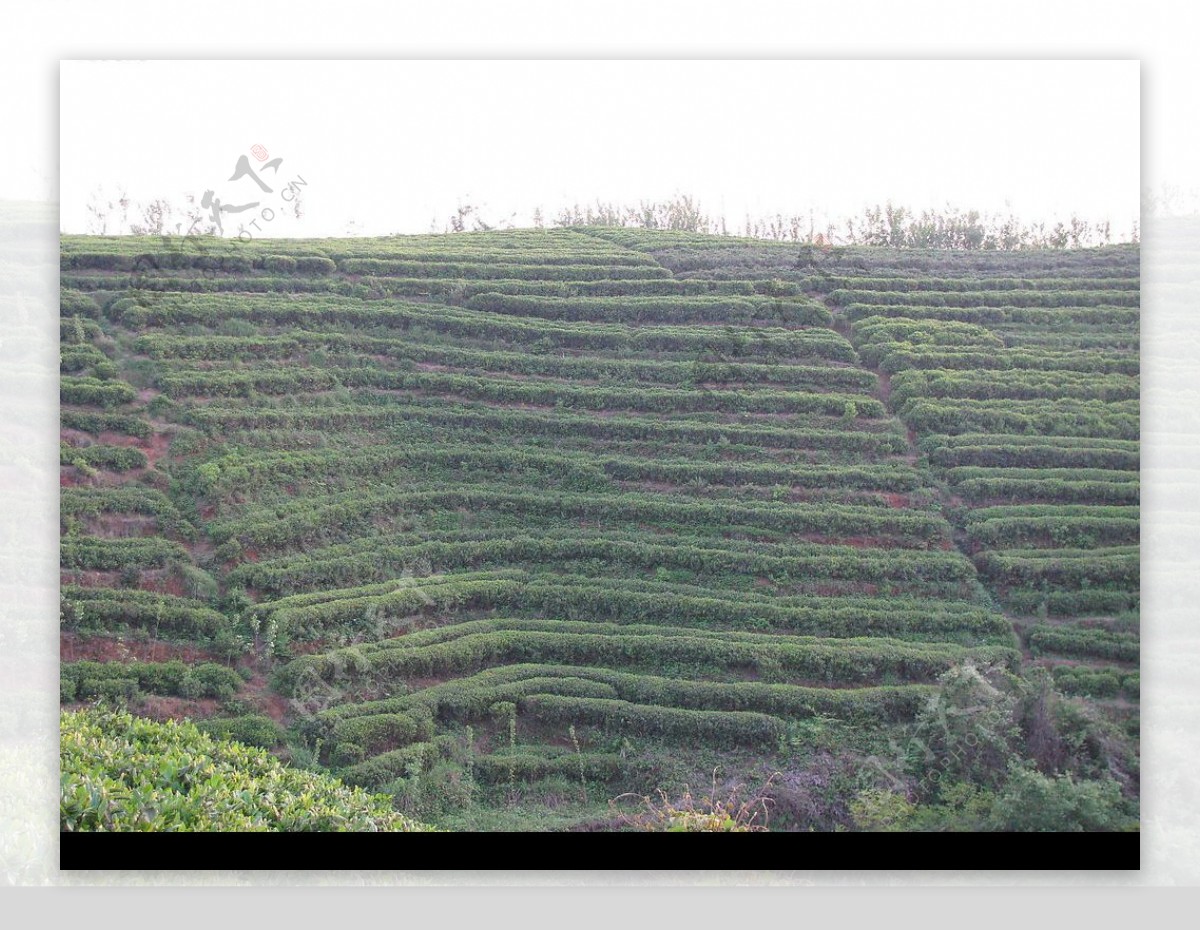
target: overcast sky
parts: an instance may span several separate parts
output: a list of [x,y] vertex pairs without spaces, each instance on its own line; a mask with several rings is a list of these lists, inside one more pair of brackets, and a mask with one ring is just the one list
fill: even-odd
[[[1127,232],[1139,211],[1139,64],[1135,61],[988,62],[748,61],[394,61],[390,62],[76,61],[61,64],[61,226],[67,232],[89,232],[88,200],[125,190],[134,201],[162,197],[178,203],[209,191],[228,206],[257,201],[261,207],[224,218],[227,233],[277,200],[287,180],[304,179],[304,216],[258,220],[262,234],[318,236],[430,231],[460,204],[476,204],[488,219],[527,224],[534,206],[552,218],[563,205],[601,200],[627,203],[687,193],[737,228],[749,212],[846,217],[888,200],[918,208],[956,205],[1050,221],[1075,213]],[[263,193],[249,176],[230,180],[242,155],[273,191]],[[255,144],[267,150],[265,162],[250,153]]]

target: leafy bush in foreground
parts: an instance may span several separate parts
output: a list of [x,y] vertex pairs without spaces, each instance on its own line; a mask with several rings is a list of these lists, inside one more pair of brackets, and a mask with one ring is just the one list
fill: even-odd
[[60,829],[65,832],[118,831],[253,831],[257,832],[318,831],[357,832],[420,831],[429,829],[392,811],[386,797],[373,796],[322,775],[289,769],[264,751],[210,738],[191,723],[158,723],[122,713],[87,710],[61,715],[61,766]]

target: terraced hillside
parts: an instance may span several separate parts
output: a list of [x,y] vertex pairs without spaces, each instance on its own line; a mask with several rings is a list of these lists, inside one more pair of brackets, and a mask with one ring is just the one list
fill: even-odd
[[[62,242],[63,700],[109,697],[156,716],[192,716],[211,732],[258,744],[395,797],[402,810],[445,825],[476,829],[614,825],[608,798],[731,777],[811,796],[816,757],[850,746],[877,760],[910,730],[951,668],[1050,666],[1055,682],[1137,738],[1137,249],[1008,254],[822,250],[643,230],[573,229],[299,242],[67,238]],[[831,773],[849,795],[873,782],[853,766]]]
[[1049,665],[1065,690],[1101,697],[1137,699],[1139,539],[1139,252],[1130,246],[1076,252],[990,253],[806,252],[788,268],[780,249],[706,250],[678,235],[672,248],[654,245],[654,253],[681,278],[718,279],[730,265],[742,273],[775,274],[833,306],[840,331],[848,332],[863,365],[879,372],[882,392],[939,480],[960,548],[971,556],[988,586],[1016,622],[1028,654]]

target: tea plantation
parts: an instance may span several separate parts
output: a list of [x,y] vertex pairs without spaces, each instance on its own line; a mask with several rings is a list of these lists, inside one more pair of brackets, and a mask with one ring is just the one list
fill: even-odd
[[69,709],[116,702],[143,716],[192,720],[212,737],[272,750],[285,763],[390,797],[398,815],[453,830],[646,829],[640,810],[711,787],[712,799],[752,795],[774,829],[1040,829],[1012,819],[1046,783],[1065,793],[1065,829],[1129,829],[1137,819],[1139,387],[1137,246],[1006,252],[825,248],[642,229],[582,227],[365,239],[265,241],[64,237],[61,256],[62,700]]

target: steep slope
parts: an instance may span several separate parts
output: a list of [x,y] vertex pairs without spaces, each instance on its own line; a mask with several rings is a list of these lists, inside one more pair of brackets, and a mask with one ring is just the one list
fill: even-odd
[[[1101,688],[1069,662],[1065,637],[1128,644],[1117,616],[1030,627],[1025,591],[1043,591],[1046,610],[1100,588],[1113,612],[1135,604],[1135,506],[1137,448],[1129,443],[1129,358],[1096,341],[1108,325],[1137,320],[1124,252],[1090,263],[1067,255],[996,256],[928,258],[912,279],[896,276],[896,253],[868,252],[807,268],[796,248],[633,231],[557,230],[284,243],[72,238],[63,241],[64,617],[71,654],[111,659],[118,638],[132,659],[219,659],[245,670],[236,693],[215,695],[165,674],[74,672],[75,687],[146,703],[163,715],[211,716],[279,748],[287,726],[291,754],[320,761],[357,784],[390,788],[407,808],[467,827],[557,825],[603,820],[607,797],[723,774],[754,781],[804,766],[821,746],[855,746],[869,755],[922,710],[940,674],[965,663],[1020,668],[1018,638],[977,577],[977,564],[1036,654],[1056,654],[1055,675],[1078,690]],[[903,359],[932,345],[936,368],[977,363],[985,401]],[[991,357],[1022,365],[1054,376],[987,380]],[[1087,673],[1115,671],[1118,689],[1136,688],[1136,668],[1119,658]],[[948,406],[970,429],[937,427],[919,403]],[[1045,559],[1062,520],[1086,536]],[[1068,435],[1081,443],[1013,441],[1014,422],[1031,434]],[[1000,317],[988,310],[1001,287],[1009,301]],[[1047,391],[1061,408],[1046,420]]]

